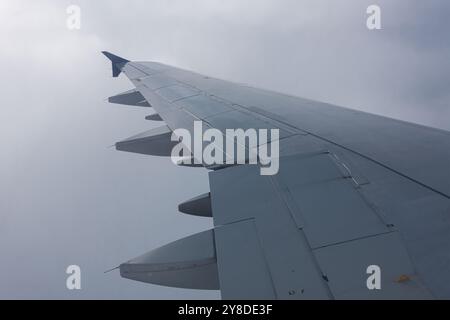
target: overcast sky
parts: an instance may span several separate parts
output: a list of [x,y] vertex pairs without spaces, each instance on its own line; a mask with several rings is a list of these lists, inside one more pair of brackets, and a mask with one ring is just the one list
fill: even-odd
[[[193,70],[213,76],[445,129],[450,131],[450,49],[449,26],[450,2],[446,0],[348,0],[344,1],[322,0],[226,0],[95,1],[1,0],[0,5],[0,58],[2,62],[0,120],[0,256],[0,298],[166,298],[188,299],[221,297],[218,292],[184,290],[160,287],[122,279],[117,272],[102,274],[108,269],[161,245],[211,227],[211,221],[177,213],[177,206],[181,202],[208,191],[207,173],[203,169],[177,168],[169,160],[118,152],[109,147],[117,141],[156,126],[144,120],[145,110],[107,104],[105,98],[133,87],[125,78],[112,79],[110,65],[99,51],[108,50],[132,60],[153,60]],[[72,264],[80,265],[82,272],[82,291],[66,290],[66,267]],[[370,31],[366,28],[366,9],[372,3],[382,7],[382,30]],[[66,28],[66,9],[71,3],[81,7],[81,30],[71,31]]]

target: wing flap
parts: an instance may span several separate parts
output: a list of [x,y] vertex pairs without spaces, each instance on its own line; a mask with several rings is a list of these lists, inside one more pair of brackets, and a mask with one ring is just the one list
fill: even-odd
[[[281,158],[279,175],[273,177],[260,175],[257,166],[232,167],[210,173],[211,198],[214,222],[218,230],[224,227],[233,228],[243,221],[251,221],[254,226],[260,247],[253,250],[261,250],[272,281],[275,297],[279,299],[312,299],[364,297],[370,299],[407,297],[412,298],[428,298],[432,295],[425,289],[421,278],[414,270],[406,249],[396,230],[386,225],[375,209],[365,202],[348,174],[341,171],[330,155],[322,154]],[[230,274],[235,274],[240,283],[229,284],[220,288],[227,297],[241,296],[240,290],[254,291],[253,280],[243,281],[239,270],[228,263],[221,265],[221,239],[231,246],[239,245],[233,238],[238,236],[233,234],[225,239],[218,237],[216,241],[220,280],[224,271],[228,282],[234,282]],[[383,290],[370,290],[367,286],[367,268],[372,265],[378,265],[382,268]],[[225,256],[233,261],[244,253],[236,252],[235,257],[228,251]],[[405,276],[414,279],[407,284],[398,280]],[[353,277],[351,282],[345,283],[345,277]],[[232,269],[226,271],[227,266]]]
[[[433,297],[426,288],[416,272],[397,232],[384,234],[322,248],[313,251],[318,263],[329,280],[328,284],[336,299],[429,299]],[[379,267],[380,273],[380,289],[368,290],[367,283],[368,278],[372,271],[366,272],[369,266]]]
[[239,300],[246,299],[275,299],[276,295],[271,277],[270,272],[265,260],[264,254],[259,241],[254,224],[252,220],[249,220],[223,226],[216,228],[216,242],[219,276],[222,298],[227,299]]
[[294,156],[283,158],[279,174],[274,178],[280,190],[289,204],[298,227],[303,228],[311,247],[315,248],[365,237],[389,232],[390,230],[380,216],[357,189],[348,173],[341,171],[333,157],[327,153],[308,156]]
[[[224,284],[221,288],[222,294],[228,297],[236,297],[249,299],[258,294],[254,289],[253,279],[247,282],[240,272],[246,268],[245,266],[234,267],[230,270],[224,270],[230,265],[230,261],[221,265],[225,258],[232,261],[238,261],[245,252],[236,251],[234,256],[232,251],[226,251],[224,258],[220,248],[228,246],[233,247],[242,246],[236,233],[243,231],[235,228],[243,221],[251,221],[258,239],[252,242],[257,243],[260,249],[253,244],[248,250],[261,250],[264,262],[269,272],[275,298],[280,299],[327,299],[332,297],[323,278],[320,270],[316,265],[314,257],[303,232],[297,227],[288,207],[274,186],[270,177],[260,175],[259,170],[256,166],[239,166],[210,172],[211,197],[214,222],[218,230],[235,230],[227,237],[217,237],[216,241],[219,269],[219,277],[222,282],[228,281],[228,288]],[[227,244],[220,244],[221,239]],[[223,273],[229,276],[222,278]],[[232,277],[233,272],[236,277]]]

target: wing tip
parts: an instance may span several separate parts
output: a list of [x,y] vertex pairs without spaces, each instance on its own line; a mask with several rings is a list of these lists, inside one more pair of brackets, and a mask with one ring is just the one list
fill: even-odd
[[113,77],[118,77],[122,70],[122,69],[126,63],[131,62],[128,60],[113,54],[107,51],[101,51],[101,53],[107,57],[111,62],[112,63]]
[[130,61],[121,57],[111,53],[107,51],[101,51],[101,53],[107,57],[111,62],[115,64],[120,63],[125,63],[130,62]]

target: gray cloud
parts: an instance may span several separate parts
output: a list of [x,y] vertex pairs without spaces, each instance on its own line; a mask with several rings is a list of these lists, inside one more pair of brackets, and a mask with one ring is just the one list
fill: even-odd
[[[4,257],[0,279],[0,298],[218,298],[219,293],[172,289],[130,282],[113,273],[104,275],[103,271],[162,244],[211,227],[211,221],[177,214],[177,203],[209,190],[206,172],[197,169],[175,168],[169,160],[119,153],[108,147],[116,141],[152,127],[144,119],[145,111],[109,105],[102,99],[132,87],[125,79],[110,79],[110,65],[98,52],[105,49],[132,59],[155,60],[195,70],[210,75],[442,128],[450,130],[449,91],[450,76],[448,28],[445,14],[450,10],[448,1],[376,0],[382,8],[383,30],[370,32],[365,28],[366,8],[375,1],[276,0],[230,1],[209,0],[111,1],[72,1],[82,8],[82,29],[77,32],[67,31],[65,9],[71,2],[8,0],[0,3],[0,36],[2,68],[2,98],[0,136],[2,151],[0,171],[0,251]],[[65,266],[78,263],[83,269],[83,291],[74,293],[65,289]]]

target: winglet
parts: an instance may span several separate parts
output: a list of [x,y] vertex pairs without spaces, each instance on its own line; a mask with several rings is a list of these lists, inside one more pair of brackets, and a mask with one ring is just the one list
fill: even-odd
[[102,52],[112,63],[113,77],[118,77],[126,63],[130,62],[130,61],[110,53],[111,52],[103,51]]

